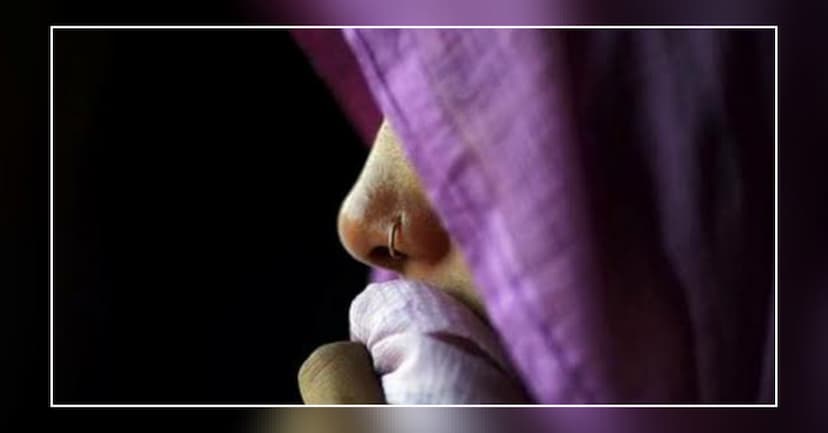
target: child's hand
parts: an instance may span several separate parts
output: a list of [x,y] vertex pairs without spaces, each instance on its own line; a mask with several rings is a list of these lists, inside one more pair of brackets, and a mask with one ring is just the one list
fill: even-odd
[[384,404],[385,400],[379,381],[374,371],[371,357],[365,346],[360,343],[350,342],[337,342],[324,345],[315,350],[301,366],[298,376],[299,386],[303,401],[307,404]]

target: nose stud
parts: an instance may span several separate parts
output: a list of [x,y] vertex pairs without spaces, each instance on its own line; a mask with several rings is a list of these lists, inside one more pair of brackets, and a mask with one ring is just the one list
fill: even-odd
[[401,254],[397,251],[395,246],[396,244],[397,231],[398,231],[401,224],[401,218],[399,217],[394,220],[394,222],[389,230],[388,239],[388,252],[389,256],[393,259],[401,259]]

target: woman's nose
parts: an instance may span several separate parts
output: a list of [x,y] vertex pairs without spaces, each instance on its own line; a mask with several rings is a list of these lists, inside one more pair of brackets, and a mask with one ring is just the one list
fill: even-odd
[[369,265],[390,269],[406,276],[421,275],[428,272],[428,268],[436,265],[449,252],[450,246],[449,238],[429,204],[421,188],[415,173],[406,159],[398,141],[387,124],[383,124],[363,169],[356,183],[344,201],[338,217],[338,230],[341,241],[348,252],[358,260]]

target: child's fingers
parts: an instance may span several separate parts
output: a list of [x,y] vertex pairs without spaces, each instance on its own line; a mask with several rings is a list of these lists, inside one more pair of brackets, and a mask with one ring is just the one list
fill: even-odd
[[363,344],[351,342],[337,342],[322,346],[315,350],[302,365],[298,373],[299,386],[303,401],[307,404],[384,404],[385,402],[379,380],[374,372],[371,356]]

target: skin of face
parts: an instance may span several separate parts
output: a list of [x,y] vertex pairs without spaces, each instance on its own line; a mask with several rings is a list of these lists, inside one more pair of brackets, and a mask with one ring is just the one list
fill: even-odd
[[[391,270],[403,278],[420,282],[445,291],[465,304],[482,317],[486,317],[483,304],[461,252],[443,227],[427,198],[416,173],[407,158],[398,138],[388,122],[383,122],[360,176],[341,206],[338,221],[338,232],[343,246],[355,259],[366,264]],[[394,248],[398,257],[394,258],[389,253],[389,234],[396,220],[400,222],[396,234]]]
[[[398,138],[388,123],[383,122],[359,178],[343,202],[338,217],[338,233],[343,246],[355,259],[368,265],[391,270],[403,278],[420,282],[445,291],[467,306],[485,321],[487,317],[483,304],[460,251],[443,227],[425,194],[418,177],[405,155]],[[335,342],[318,347],[301,366],[298,375],[298,382],[303,401],[307,404],[367,404],[384,402],[381,385],[373,370],[373,363],[367,350],[362,344],[354,342]],[[389,252],[389,233],[398,222],[394,244],[395,258]]]

